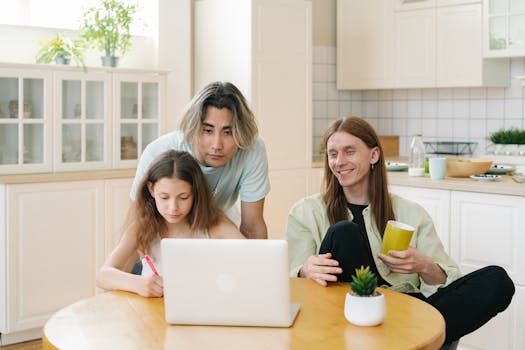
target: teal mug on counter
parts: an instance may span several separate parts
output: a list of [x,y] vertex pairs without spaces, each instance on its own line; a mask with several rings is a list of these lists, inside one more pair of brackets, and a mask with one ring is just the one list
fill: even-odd
[[434,157],[436,158],[429,158],[429,168],[430,178],[434,180],[440,180],[445,178],[446,172],[446,158],[438,157]]

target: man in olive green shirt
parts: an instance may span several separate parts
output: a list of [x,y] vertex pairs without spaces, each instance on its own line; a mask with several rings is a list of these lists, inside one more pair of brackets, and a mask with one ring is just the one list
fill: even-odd
[[[461,277],[457,264],[446,254],[435,230],[432,220],[421,206],[397,196],[389,194],[385,162],[377,134],[367,122],[357,117],[347,117],[334,121],[325,132],[324,143],[326,151],[325,160],[324,187],[321,194],[302,199],[290,210],[285,238],[289,242],[290,275],[313,279],[322,286],[328,286],[330,282],[349,281],[355,268],[361,265],[368,265],[377,276],[381,285],[412,295],[425,301],[440,311],[446,322],[446,343],[451,343],[480,327],[509,305],[515,290],[514,284],[504,269],[498,266],[488,266]],[[383,233],[389,220],[396,220],[416,228],[407,250],[390,250],[387,255],[381,253]]]
[[[446,253],[434,227],[432,220],[423,208],[419,205],[395,195],[391,195],[395,215],[397,220],[416,228],[409,245],[416,248],[426,255],[442,269],[447,278],[443,283],[431,285],[420,279],[418,273],[405,274],[392,272],[384,262],[378,257],[381,251],[382,237],[372,220],[370,208],[364,208],[363,213],[366,229],[366,233],[369,240],[374,261],[381,276],[390,284],[392,289],[402,292],[421,292],[427,297],[435,292],[438,288],[449,284],[460,277],[460,272],[458,266]],[[330,226],[326,212],[326,207],[319,193],[302,199],[294,205],[289,214],[286,232],[286,238],[289,244],[290,277],[298,277],[301,269],[309,257],[317,254],[327,231]],[[353,214],[348,210],[349,221],[353,221]],[[321,281],[326,279],[320,276]]]

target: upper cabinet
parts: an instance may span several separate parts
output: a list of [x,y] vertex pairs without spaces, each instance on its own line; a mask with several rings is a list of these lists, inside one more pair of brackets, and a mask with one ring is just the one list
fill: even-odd
[[79,68],[29,65],[1,65],[0,73],[0,174],[39,172],[91,170],[134,167],[145,146],[163,132],[164,124],[163,110],[165,90],[165,72],[148,71],[89,69],[85,71]]
[[209,83],[218,80],[233,82],[247,99],[257,119],[260,133],[265,142],[271,170],[309,168],[311,164],[312,82],[312,35],[311,2],[302,0],[199,0],[194,2],[194,88],[199,90]]
[[134,167],[138,158],[148,144],[164,132],[164,120],[165,92],[164,76],[156,75],[147,75],[119,74],[114,76],[115,94],[114,119],[113,132],[114,136],[113,153],[115,167],[122,168]]
[[51,170],[52,146],[52,114],[51,85],[52,75],[46,70],[37,71],[26,69],[13,70],[0,67],[0,173],[17,172],[43,172]]
[[353,0],[337,0],[337,34],[336,38],[337,52],[336,69],[338,89],[363,89],[390,88],[394,86],[394,61],[393,57],[394,45],[394,35],[392,30],[394,22],[393,14],[394,2],[390,0],[369,0],[365,1]]
[[502,57],[525,56],[525,0],[484,0],[484,31],[483,35],[484,45],[484,53],[486,57]]
[[[376,0],[364,2],[357,0],[338,0],[337,7],[338,22],[337,63],[337,84],[340,89],[401,88],[499,86],[507,86],[510,80],[508,59],[484,59],[482,49],[482,5],[480,1],[452,0]],[[384,79],[378,83],[376,77],[363,74],[361,79],[353,80],[343,73],[347,70],[368,70],[368,64],[375,64],[379,58],[373,56],[379,52],[383,54],[383,59],[389,60],[391,64],[376,65],[375,70],[392,79]],[[359,26],[352,26],[345,22],[357,17],[364,18],[376,15],[376,20],[368,23],[377,30],[376,35],[366,36],[367,42],[360,38]],[[369,50],[375,46],[382,49]],[[370,29],[364,28],[365,33]]]

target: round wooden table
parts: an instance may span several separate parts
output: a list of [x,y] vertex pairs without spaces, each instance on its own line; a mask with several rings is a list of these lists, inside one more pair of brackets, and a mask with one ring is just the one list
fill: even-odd
[[180,326],[166,324],[164,317],[164,304],[162,298],[146,298],[127,292],[108,292],[83,300],[64,308],[53,315],[46,323],[43,333],[43,349],[127,349],[302,349],[371,349],[376,350],[439,349],[445,339],[445,322],[440,313],[427,303],[412,297],[389,290],[380,290],[386,295],[387,315],[383,324],[373,327],[360,327],[350,324],[345,318],[343,312],[346,292],[351,288],[346,284],[333,284],[325,288],[310,280],[299,278],[291,278],[291,301],[301,303],[301,309],[292,327],[288,328],[198,326]]

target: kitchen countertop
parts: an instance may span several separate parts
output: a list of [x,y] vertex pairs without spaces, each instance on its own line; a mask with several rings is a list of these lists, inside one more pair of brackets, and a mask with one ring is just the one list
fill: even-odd
[[56,182],[76,181],[93,180],[118,179],[119,178],[134,178],[135,174],[135,169],[114,169],[112,170],[89,171],[75,172],[67,172],[45,173],[0,175],[0,184],[16,184],[33,183]]
[[501,175],[501,181],[479,181],[468,178],[447,177],[442,180],[432,180],[427,173],[424,177],[414,177],[408,176],[408,172],[388,172],[388,180],[390,185],[407,186],[431,189],[450,190],[485,193],[510,195],[519,196],[525,196],[525,183],[517,183],[512,180],[511,176],[505,175]]

